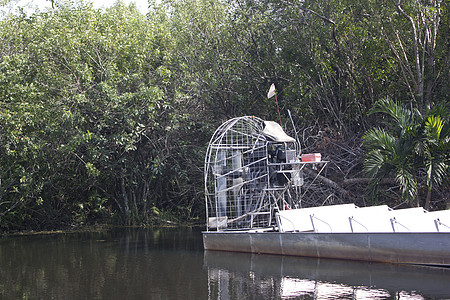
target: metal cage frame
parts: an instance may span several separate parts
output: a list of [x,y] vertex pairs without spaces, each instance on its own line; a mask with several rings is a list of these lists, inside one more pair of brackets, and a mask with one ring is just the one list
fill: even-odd
[[209,143],[205,158],[205,168],[204,172],[207,230],[269,230],[275,227],[275,212],[300,205],[300,190],[303,183],[302,164],[300,160],[300,145],[298,141],[288,136],[279,127],[286,138],[280,141],[266,134],[265,129],[269,122],[253,116],[245,116],[231,119],[225,122],[216,129]]

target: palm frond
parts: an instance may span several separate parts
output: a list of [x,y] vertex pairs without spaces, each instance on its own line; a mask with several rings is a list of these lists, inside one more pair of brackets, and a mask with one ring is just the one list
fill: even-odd
[[425,129],[428,136],[430,138],[433,140],[437,141],[441,138],[440,137],[443,127],[443,121],[440,116],[434,115],[429,115],[425,123]]
[[370,151],[376,149],[388,151],[393,151],[394,146],[396,142],[396,138],[389,133],[387,132],[383,129],[378,128],[374,128],[374,129],[369,130],[363,137],[364,146]]
[[364,170],[367,175],[372,178],[376,177],[385,162],[384,157],[378,150],[373,150],[367,154],[366,158],[364,162]]
[[402,197],[403,199],[407,199],[410,202],[414,201],[417,195],[417,182],[413,174],[409,169],[407,165],[402,168],[400,168],[396,170],[396,174],[395,178],[396,182],[398,182],[401,187]]
[[434,104],[432,104],[430,108],[428,110],[428,115],[435,115],[440,116],[445,119],[448,119],[450,116],[450,102],[446,101],[447,102],[441,102]]
[[383,177],[394,175],[396,182],[400,185],[402,198],[411,202],[418,199],[419,185],[426,184],[429,192],[435,186],[441,185],[450,178],[450,106],[446,104],[437,105],[433,108],[428,108],[424,117],[417,108],[407,108],[390,99],[383,99],[376,102],[368,114],[381,113],[389,117],[391,122],[387,130],[376,128],[369,130],[364,136],[363,143],[367,151],[366,158],[364,162],[364,170],[367,175],[373,178],[368,187],[372,193],[376,193],[379,184]]
[[450,177],[450,166],[441,158],[437,158],[426,162],[426,166],[425,168],[427,176],[426,181],[428,187],[437,186],[441,185],[446,179]]
[[369,110],[368,114],[381,113],[385,114],[389,116],[393,119],[400,130],[402,134],[415,130],[415,124],[417,124],[417,120],[420,116],[420,112],[415,109],[410,110],[400,105],[396,102],[389,98],[385,98],[380,100],[375,103],[373,107]]

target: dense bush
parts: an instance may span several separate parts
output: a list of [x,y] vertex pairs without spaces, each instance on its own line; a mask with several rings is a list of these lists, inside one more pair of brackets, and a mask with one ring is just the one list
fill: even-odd
[[425,111],[427,107],[449,100],[449,7],[446,1],[401,1],[397,4],[390,1],[327,1],[167,0],[151,2],[149,15],[143,16],[135,8],[118,3],[110,9],[98,10],[82,3],[54,1],[56,7],[50,11],[6,16],[0,21],[0,227],[5,230],[54,228],[99,222],[116,222],[120,224],[144,224],[166,219],[191,220],[203,217],[203,154],[212,131],[222,120],[239,115],[256,115],[268,119],[277,119],[276,104],[265,96],[271,83],[276,83],[283,122],[287,123],[287,110],[291,111],[298,128],[306,130],[312,126],[323,128],[333,138],[360,136],[377,122],[374,116],[367,117],[367,112],[377,100],[387,96]]

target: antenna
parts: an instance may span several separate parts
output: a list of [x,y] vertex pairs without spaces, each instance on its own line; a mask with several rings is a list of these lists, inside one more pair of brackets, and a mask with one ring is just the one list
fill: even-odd
[[298,137],[298,133],[296,129],[296,127],[293,121],[290,110],[288,108],[288,114],[294,130],[295,136],[295,138],[299,147],[299,154],[303,153],[302,152],[301,145]]

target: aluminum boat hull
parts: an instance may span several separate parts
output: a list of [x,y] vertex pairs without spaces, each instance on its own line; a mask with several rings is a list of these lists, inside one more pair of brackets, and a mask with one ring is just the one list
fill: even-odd
[[450,233],[413,233],[409,232],[389,233],[323,233],[301,232],[232,232],[228,231],[216,232],[203,232],[204,250],[211,250],[282,255],[307,257],[328,258],[377,262],[443,266],[450,267]]

